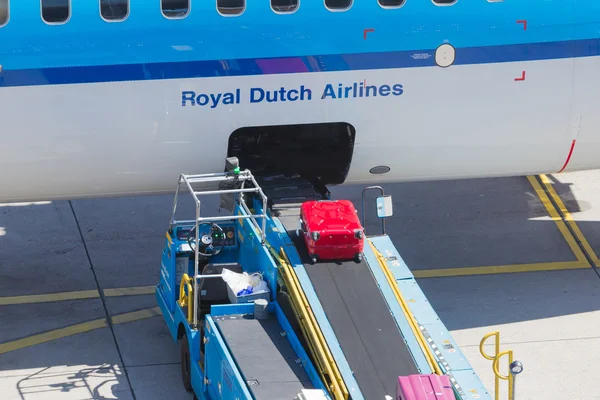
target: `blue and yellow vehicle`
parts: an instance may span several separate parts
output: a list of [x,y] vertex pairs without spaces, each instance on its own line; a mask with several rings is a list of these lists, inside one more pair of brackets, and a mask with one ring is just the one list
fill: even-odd
[[[303,200],[331,197],[327,189],[297,176],[255,176],[248,170],[239,171],[235,159],[228,159],[226,172],[200,175],[180,175],[170,223],[162,253],[161,274],[156,296],[172,338],[180,344],[182,383],[197,399],[276,400],[294,399],[373,400],[396,399],[398,377],[416,374],[437,374],[449,379],[457,399],[490,399],[489,395],[421,291],[387,235],[367,235],[363,259],[344,262],[310,262],[299,231],[299,208]],[[206,216],[201,215],[201,197],[219,195],[222,209],[230,211],[230,215]],[[195,219],[175,220],[183,191],[189,192],[195,208]],[[383,195],[378,200],[379,217],[390,215],[391,197]]]

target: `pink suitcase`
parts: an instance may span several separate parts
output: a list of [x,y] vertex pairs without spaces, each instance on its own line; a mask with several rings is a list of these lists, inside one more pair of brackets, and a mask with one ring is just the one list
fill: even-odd
[[436,374],[424,375],[414,374],[414,375],[398,377],[396,396],[396,400],[455,400],[454,393],[448,376],[444,375],[434,375]]

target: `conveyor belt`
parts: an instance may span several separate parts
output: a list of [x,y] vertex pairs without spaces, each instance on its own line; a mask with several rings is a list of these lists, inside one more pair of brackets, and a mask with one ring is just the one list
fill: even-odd
[[230,315],[213,317],[235,360],[248,384],[249,389],[256,400],[292,400],[304,389],[315,389],[302,366],[294,361],[297,357],[286,336],[281,335],[282,328],[274,315],[270,314],[269,318],[264,320],[258,320],[239,315]]
[[398,376],[414,374],[419,372],[395,321],[390,313],[389,309],[366,262],[357,263],[353,261],[343,262],[322,262],[311,265],[303,240],[295,234],[299,226],[299,209],[295,207],[278,206],[274,212],[286,229],[298,252],[317,295],[361,390],[365,399],[382,400],[388,395],[394,398]]

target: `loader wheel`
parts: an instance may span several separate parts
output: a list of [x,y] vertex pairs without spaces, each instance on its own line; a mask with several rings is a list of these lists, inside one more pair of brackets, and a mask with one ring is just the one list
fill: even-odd
[[309,254],[311,264],[315,264],[317,261],[317,256],[313,254]]
[[363,261],[364,257],[362,253],[357,253],[355,256],[355,262],[357,263],[361,263]]
[[181,352],[180,350],[181,358],[181,370],[183,383],[184,387],[188,392],[192,391],[191,380],[190,355],[187,334],[184,334],[181,341]]

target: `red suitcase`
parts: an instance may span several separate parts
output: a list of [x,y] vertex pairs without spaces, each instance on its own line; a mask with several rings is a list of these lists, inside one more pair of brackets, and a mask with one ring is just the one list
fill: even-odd
[[357,262],[361,262],[363,258],[364,240],[364,231],[353,203],[347,200],[319,200],[304,202],[301,207],[300,221],[302,234],[310,257],[314,264],[318,259],[325,260],[349,260],[353,259]]

